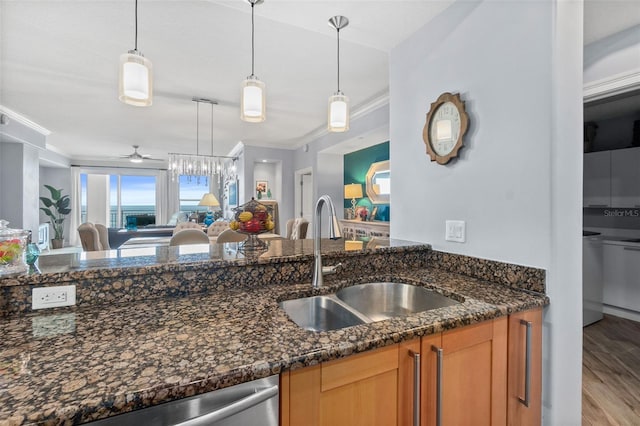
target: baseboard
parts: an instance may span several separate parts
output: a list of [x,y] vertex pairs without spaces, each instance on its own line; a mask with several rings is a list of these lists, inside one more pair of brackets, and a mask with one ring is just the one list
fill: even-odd
[[605,304],[603,307],[603,313],[606,314],[615,316],[635,321],[640,323],[640,312],[639,312]]

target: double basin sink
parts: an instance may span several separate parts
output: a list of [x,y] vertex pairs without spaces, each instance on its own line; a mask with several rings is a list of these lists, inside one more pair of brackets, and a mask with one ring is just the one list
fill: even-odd
[[356,285],[342,289],[333,294],[309,297],[280,302],[279,305],[297,325],[307,330],[316,331],[325,331],[338,329],[361,324],[374,322],[454,305],[460,302],[425,288],[402,283],[382,282],[377,282]]

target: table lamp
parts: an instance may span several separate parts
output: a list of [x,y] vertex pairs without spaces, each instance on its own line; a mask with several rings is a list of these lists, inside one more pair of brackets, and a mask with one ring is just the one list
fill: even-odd
[[356,217],[356,198],[362,198],[363,196],[362,185],[353,183],[354,184],[348,184],[344,186],[344,199],[351,199],[352,209],[352,218],[355,219]]
[[198,205],[201,206],[207,206],[207,212],[206,216],[204,220],[204,225],[208,226],[212,224],[214,220],[213,219],[212,207],[218,207],[221,205],[213,193],[205,193],[200,201]]

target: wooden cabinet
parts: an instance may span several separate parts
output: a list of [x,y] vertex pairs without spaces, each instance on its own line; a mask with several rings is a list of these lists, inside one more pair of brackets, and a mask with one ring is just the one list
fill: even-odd
[[611,151],[611,206],[622,208],[640,208],[640,149],[636,148],[630,148]]
[[611,206],[611,151],[601,151],[601,152],[584,153],[583,172],[583,207],[606,207]]
[[322,426],[347,425],[360,426],[376,425],[385,426],[398,424],[397,392],[398,386],[398,344],[388,347],[302,369],[284,373],[281,378],[282,385],[281,396],[281,426]]
[[509,316],[508,333],[508,424],[515,426],[539,426],[541,422],[541,396],[542,388],[541,384],[542,372],[542,308],[516,313]]
[[[421,426],[436,426],[439,415],[442,425],[541,425],[541,308],[449,331],[411,340],[384,348],[282,374],[281,379],[281,426],[386,425],[410,426],[414,424],[415,401],[419,401]],[[518,398],[524,398],[526,379],[525,371],[527,352],[529,353],[529,406],[525,407]],[[528,352],[525,326],[520,321],[530,321],[532,325]],[[415,354],[419,354],[419,367],[416,374],[416,359]]]
[[423,358],[423,368],[422,425],[438,425],[437,418],[441,416],[441,425],[504,425],[506,421],[507,360],[507,317],[494,320],[422,338],[421,351]]

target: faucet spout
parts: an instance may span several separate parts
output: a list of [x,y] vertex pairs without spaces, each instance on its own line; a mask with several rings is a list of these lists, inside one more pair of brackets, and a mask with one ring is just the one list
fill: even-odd
[[329,228],[329,238],[334,240],[341,238],[340,226],[335,213],[335,208],[331,199],[328,195],[322,195],[316,203],[315,212],[315,218],[313,222],[314,250],[314,268],[312,284],[313,288],[320,288],[323,284],[323,271],[321,255],[321,219],[322,207],[326,204],[328,208],[330,217]]

